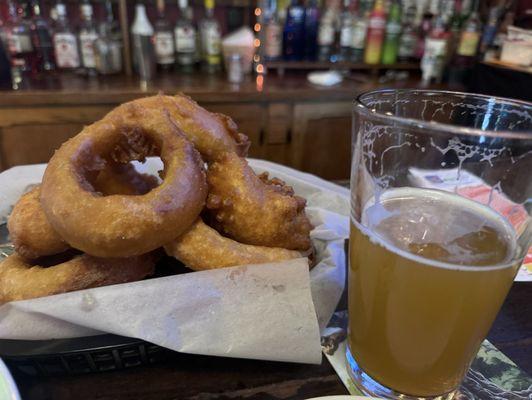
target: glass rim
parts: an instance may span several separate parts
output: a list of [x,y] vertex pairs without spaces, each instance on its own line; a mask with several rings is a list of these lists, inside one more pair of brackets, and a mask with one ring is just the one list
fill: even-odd
[[444,94],[448,95],[470,97],[485,100],[493,100],[511,105],[517,107],[527,109],[532,113],[532,103],[502,97],[446,90],[412,89],[404,88],[406,89],[380,89],[364,91],[357,96],[354,101],[355,111],[359,111],[368,116],[382,120],[391,121],[422,130],[426,130],[425,134],[430,134],[435,133],[448,135],[453,134],[479,137],[484,136],[499,138],[526,140],[532,140],[532,130],[528,131],[516,131],[504,130],[498,131],[488,130],[484,130],[477,128],[460,126],[451,124],[431,121],[425,121],[420,119],[407,117],[402,117],[373,110],[363,101],[363,97],[371,94],[394,93]]

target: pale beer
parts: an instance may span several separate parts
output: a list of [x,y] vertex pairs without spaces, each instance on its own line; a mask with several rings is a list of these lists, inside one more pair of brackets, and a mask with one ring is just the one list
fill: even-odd
[[503,302],[512,283],[520,262],[514,258],[518,252],[515,232],[505,219],[488,207],[451,193],[425,189],[401,188],[389,190],[370,200],[363,209],[358,221],[352,217],[350,240],[349,303],[349,325],[348,342],[350,354],[363,371],[382,385],[401,393],[416,396],[437,396],[453,391],[461,382]]

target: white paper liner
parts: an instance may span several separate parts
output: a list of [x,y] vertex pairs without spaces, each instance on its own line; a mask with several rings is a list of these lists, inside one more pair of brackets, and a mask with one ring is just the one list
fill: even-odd
[[[318,263],[309,273],[306,258],[279,263],[245,266],[185,274],[79,291],[36,299],[8,303],[0,307],[0,338],[21,339],[47,339],[75,337],[98,334],[105,332],[139,338],[177,351],[199,354],[318,364],[321,360],[320,334],[334,311],[344,287],[345,277],[344,241],[348,234],[349,191],[311,175],[272,163],[259,160],[249,160],[252,167],[259,173],[266,171],[293,186],[296,193],[306,198],[308,202],[307,212],[315,228],[311,234]],[[14,167],[0,174],[0,221],[8,215],[12,206],[28,186],[40,182],[46,165]],[[158,161],[152,159],[138,168],[152,173],[159,169]]]

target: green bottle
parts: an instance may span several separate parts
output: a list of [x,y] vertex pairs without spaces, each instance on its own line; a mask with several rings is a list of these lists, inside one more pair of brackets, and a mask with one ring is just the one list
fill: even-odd
[[400,36],[401,34],[401,9],[398,1],[394,1],[391,6],[386,27],[382,56],[382,64],[390,65],[396,63],[398,54]]

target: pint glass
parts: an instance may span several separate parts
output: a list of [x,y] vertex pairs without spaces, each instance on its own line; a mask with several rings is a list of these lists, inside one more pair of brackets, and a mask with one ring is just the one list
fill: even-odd
[[348,371],[358,387],[366,394],[384,398],[419,399],[450,399],[458,388],[500,308],[532,241],[532,105],[524,102],[463,93],[414,90],[383,90],[361,94],[355,102],[353,120],[353,155],[351,175],[351,219],[349,264],[349,320],[347,360]]

